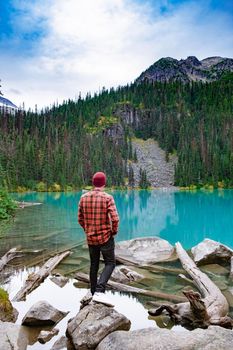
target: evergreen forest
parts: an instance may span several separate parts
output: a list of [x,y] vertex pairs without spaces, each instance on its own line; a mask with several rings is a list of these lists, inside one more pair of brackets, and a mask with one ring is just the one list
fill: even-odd
[[129,173],[128,160],[135,161],[136,156],[132,151],[131,139],[135,136],[145,139],[153,137],[168,154],[177,154],[178,160],[175,171],[175,185],[182,186],[196,185],[200,187],[208,185],[228,188],[233,186],[233,73],[227,73],[220,80],[209,83],[195,82],[185,84],[178,81],[166,83],[156,82],[133,83],[126,86],[108,90],[104,88],[100,93],[79,98],[75,101],[69,100],[60,105],[55,105],[40,112],[18,111],[14,116],[3,112],[0,117],[0,185],[10,191],[25,189],[44,191],[50,190],[55,191],[77,189],[91,184],[92,175],[96,171],[105,171],[108,178],[108,186],[124,187],[128,183]]

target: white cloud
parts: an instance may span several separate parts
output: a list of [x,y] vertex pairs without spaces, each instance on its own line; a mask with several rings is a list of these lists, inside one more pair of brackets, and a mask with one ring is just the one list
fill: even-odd
[[[27,57],[21,54],[17,57],[0,56],[0,65],[5,68],[2,76],[4,91],[11,91],[11,98],[17,103],[26,102],[26,107],[33,107],[37,103],[40,107],[69,98],[75,98],[79,92],[96,91],[103,86],[108,87],[122,85],[134,80],[141,72],[158,59],[162,57],[170,56],[180,59],[194,54],[201,59],[211,55],[233,56],[232,27],[226,14],[213,13],[209,14],[205,12],[206,8],[194,2],[177,7],[163,15],[159,14],[159,4],[165,1],[157,2],[157,10],[147,3],[141,4],[126,0],[41,0],[29,5],[27,0],[17,0],[17,5],[22,11],[21,17],[17,21],[17,27],[28,31],[34,22],[34,27],[44,26],[44,36],[34,45],[34,54]],[[21,95],[13,93],[12,89],[21,90]]]

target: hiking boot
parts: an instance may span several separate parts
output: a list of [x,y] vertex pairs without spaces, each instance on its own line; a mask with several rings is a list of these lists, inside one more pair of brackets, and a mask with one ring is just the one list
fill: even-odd
[[94,302],[103,304],[110,307],[114,307],[114,306],[111,302],[108,296],[104,293],[96,292],[93,297],[92,301]]
[[89,291],[88,291],[86,295],[80,300],[80,302],[82,305],[86,305],[90,303],[93,297],[92,293]]

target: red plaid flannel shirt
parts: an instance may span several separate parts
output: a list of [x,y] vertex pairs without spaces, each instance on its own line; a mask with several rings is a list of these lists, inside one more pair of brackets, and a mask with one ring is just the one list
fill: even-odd
[[111,235],[115,235],[118,230],[119,218],[113,197],[98,188],[95,189],[86,193],[82,195],[79,203],[78,214],[78,222],[83,228],[86,234],[87,238],[87,243],[90,245],[100,245],[106,243],[109,239]]

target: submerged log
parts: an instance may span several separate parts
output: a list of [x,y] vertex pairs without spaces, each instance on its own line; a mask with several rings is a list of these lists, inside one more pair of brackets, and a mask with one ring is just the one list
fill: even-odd
[[18,201],[15,201],[18,206],[18,208],[23,209],[26,207],[41,205],[43,204],[40,202],[30,202],[20,201],[22,202]]
[[123,257],[125,258],[116,255],[116,261],[122,264],[133,266],[151,271],[152,272],[159,273],[163,272],[171,274],[176,274],[183,273],[184,271],[184,270],[180,268],[166,267],[154,264],[151,265],[147,264],[140,264],[135,262],[130,259]]
[[191,285],[196,287],[195,283],[193,282],[194,281],[188,278],[183,274],[179,274],[178,276],[181,280],[185,281],[189,284],[191,284]]
[[176,250],[183,267],[193,280],[201,295],[197,292],[191,290],[183,293],[188,299],[190,303],[183,303],[172,306],[164,304],[157,309],[148,311],[150,315],[155,316],[160,315],[165,309],[168,313],[172,320],[190,329],[198,327],[205,328],[211,325],[218,325],[227,328],[233,328],[233,320],[229,317],[227,315],[229,308],[228,302],[220,290],[209,278],[205,273],[201,272],[196,265],[183,248],[180,243],[176,243]]
[[39,264],[44,263],[45,260],[67,251],[71,251],[71,250],[81,246],[85,243],[85,240],[82,241],[74,244],[70,244],[59,250],[55,250],[51,252],[51,251],[48,252],[42,256],[35,258],[29,262],[26,266],[28,267],[32,267]]
[[13,248],[9,250],[0,260],[0,273],[3,269],[8,263],[10,261],[17,257],[21,257],[23,255],[19,255],[19,251],[18,253],[17,248]]
[[19,291],[13,299],[13,301],[21,301],[26,299],[26,296],[39,286],[45,279],[56,266],[66,257],[70,254],[70,251],[65,251],[67,252],[62,253],[51,258],[42,266],[38,272],[30,274],[27,279],[24,285]]
[[67,232],[67,229],[62,229],[64,230],[57,230],[50,232],[45,235],[42,234],[42,235],[37,236],[33,238],[33,241],[40,241],[48,239],[50,239],[50,238],[59,234],[60,235]]
[[[161,292],[158,292],[146,290],[139,288],[127,285],[109,280],[107,284],[107,287],[111,289],[123,292],[133,293],[146,296],[153,297],[155,298],[168,300],[174,302],[182,302],[186,300],[186,298],[182,296],[174,295]],[[89,283],[89,277],[86,273],[79,272],[74,275],[75,278],[80,281],[84,282]]]

